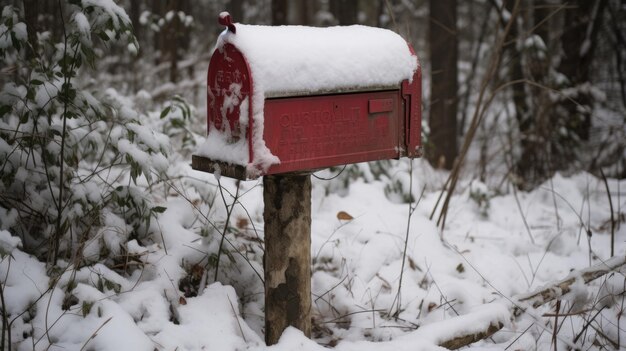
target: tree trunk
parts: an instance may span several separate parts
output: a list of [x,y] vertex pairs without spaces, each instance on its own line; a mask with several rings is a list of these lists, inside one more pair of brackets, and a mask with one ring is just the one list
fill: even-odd
[[243,0],[230,0],[228,7],[228,10],[234,22],[238,22],[245,23],[245,21],[243,13]]
[[288,4],[286,0],[272,0],[272,25],[287,25]]
[[37,0],[24,0],[23,3],[24,11],[24,15],[27,28],[28,41],[31,47],[32,47],[32,51],[28,50],[27,54],[29,59],[35,56],[38,50],[37,32],[41,31],[40,30],[38,22],[38,17],[41,11],[40,10]]
[[[158,32],[153,34],[152,41],[153,41],[154,63],[156,65],[160,64],[163,60],[164,53],[162,52],[163,46],[164,36],[162,32]],[[155,15],[159,16],[163,16],[165,13],[162,0],[152,0],[151,12]]]
[[264,263],[265,285],[265,338],[268,345],[276,344],[285,328],[292,326],[300,330],[308,337],[311,333],[311,256],[310,252],[311,202],[311,186],[310,175],[277,175],[263,177],[264,195],[265,246]]
[[142,0],[130,0],[130,7],[129,16],[131,20],[133,26],[133,30],[134,34],[138,41],[138,42],[142,42],[143,37],[142,36],[143,32],[141,24],[139,23],[141,11],[141,6]]
[[351,25],[357,23],[357,6],[358,2],[353,0],[330,0],[330,10],[331,12],[337,20],[339,25]]
[[457,92],[458,88],[457,73],[458,42],[456,20],[457,0],[429,0],[430,11],[429,32],[431,66],[431,89],[429,122],[430,132],[426,154],[433,167],[451,169],[458,154],[456,134],[457,124]]
[[299,0],[295,1],[290,1],[291,6],[289,9],[290,13],[288,19],[289,24],[309,26],[313,24],[313,20],[314,8],[315,3],[308,0]]
[[[596,38],[602,23],[603,13],[608,0],[591,1],[587,0],[576,0],[573,6],[566,7],[564,17],[564,30],[561,40],[562,55],[558,71],[570,80],[570,87],[575,88],[590,81],[590,69],[596,45]],[[573,100],[565,99],[562,104],[567,110],[570,117],[570,128],[583,140],[588,140],[591,123],[591,113],[593,98],[588,89],[581,89]]]
[[180,0],[170,0],[167,12],[174,11],[176,13],[171,20],[166,26],[165,35],[166,38],[164,50],[167,54],[170,64],[169,80],[176,83],[179,79],[179,75],[178,62],[180,58],[179,47],[185,46],[180,40],[182,36],[182,25],[177,13],[181,8]]
[[[515,172],[519,177],[520,181],[519,186],[523,189],[529,189],[552,174],[553,169],[550,157],[551,151],[551,135],[556,126],[548,122],[552,118],[549,106],[545,106],[539,101],[546,95],[544,89],[524,84],[514,84],[512,88],[514,107],[519,130],[521,151],[521,156],[515,166]],[[523,22],[513,25],[507,37],[508,44],[505,48],[509,59],[509,81],[519,81],[526,78],[522,63],[526,53],[520,50],[519,42],[523,40],[520,36]],[[547,75],[548,67],[548,60],[539,54],[528,54],[527,60],[531,79],[546,85],[549,83],[543,81]],[[544,0],[534,0],[532,14],[535,26],[544,20],[547,13]],[[547,45],[548,32],[547,22],[537,27],[537,33]],[[510,12],[514,5],[515,0],[507,0],[504,7]]]

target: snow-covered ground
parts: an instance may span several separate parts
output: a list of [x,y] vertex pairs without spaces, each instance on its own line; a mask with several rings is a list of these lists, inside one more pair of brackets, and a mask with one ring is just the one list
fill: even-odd
[[[312,280],[314,328],[312,342],[295,329],[288,329],[273,350],[320,350],[329,345],[339,350],[431,350],[452,333],[480,332],[491,321],[501,321],[505,327],[487,340],[471,345],[472,350],[546,350],[553,343],[554,319],[554,302],[512,317],[510,299],[610,257],[611,227],[609,204],[604,182],[584,172],[570,177],[556,176],[531,193],[514,192],[510,186],[498,195],[477,181],[464,181],[453,198],[444,232],[430,218],[446,175],[433,171],[424,160],[414,160],[411,183],[408,159],[387,163],[387,175],[375,176],[374,167],[363,164],[345,169],[361,172],[345,186],[346,175],[332,180],[313,179],[312,202]],[[261,180],[241,182],[219,264],[218,282],[214,281],[218,247],[227,212],[237,191],[235,181],[222,177],[219,181],[212,175],[192,171],[184,157],[171,157],[170,178],[154,195],[166,209],[152,224],[149,237],[120,243],[119,261],[76,268],[69,262],[57,281],[51,281],[44,264],[20,251],[17,239],[0,230],[1,247],[12,255],[3,257],[0,268],[12,339],[18,350],[265,350],[263,332],[263,298],[262,267],[263,209]],[[598,349],[610,339],[623,345],[626,335],[620,323],[626,281],[622,272],[609,274],[586,286],[579,282],[561,301],[556,337],[559,347],[575,344],[584,349]],[[615,215],[623,222],[625,182],[609,181]],[[622,224],[615,230],[615,255],[625,255],[626,226]],[[94,240],[115,241],[117,229],[113,222],[109,231],[104,231]],[[400,201],[411,192],[419,203],[409,218],[409,203]],[[327,178],[337,172],[326,170],[315,174]]]
[[[585,285],[581,269],[626,258],[625,181],[603,181],[587,173],[556,175],[530,193],[516,190],[505,176],[495,180],[492,170],[499,167],[497,157],[490,162],[488,186],[470,176],[479,158],[472,149],[466,163],[469,170],[455,189],[443,229],[438,225],[441,192],[448,174],[434,170],[423,160],[384,161],[316,172],[312,184],[312,296],[313,334],[310,340],[293,327],[286,330],[276,346],[264,345],[263,230],[262,180],[240,182],[190,170],[191,155],[206,138],[204,112],[189,107],[181,96],[164,101],[169,94],[204,95],[204,73],[177,85],[160,81],[161,70],[138,71],[143,90],[131,93],[121,86],[100,91],[112,77],[105,71],[74,76],[80,66],[74,61],[69,68],[54,66],[47,72],[23,78],[28,84],[8,84],[2,89],[1,130],[13,136],[0,138],[3,178],[15,202],[0,206],[0,295],[2,327],[0,350],[322,350],[329,346],[339,350],[437,350],[445,341],[502,327],[493,335],[468,347],[473,350],[617,349],[626,343],[623,322],[626,282],[623,267]],[[83,1],[73,6],[68,28],[74,37],[74,53],[92,53],[92,38],[121,37],[131,53],[137,50],[127,14],[112,1]],[[18,10],[4,7],[0,32],[5,34],[0,50],[27,40],[26,26],[18,20]],[[532,305],[519,297],[569,276],[572,284],[551,290],[561,300]],[[492,134],[501,123],[496,115],[485,118],[495,127],[485,129],[482,148],[503,149]],[[51,129],[45,138],[16,139],[15,135],[36,133],[38,125]],[[417,64],[401,42],[408,59],[408,78]],[[56,174],[57,164],[60,170],[81,181],[75,184]],[[49,265],[24,251],[45,255],[52,251]],[[54,146],[61,139],[76,147],[71,152]],[[602,113],[623,129],[622,116]],[[207,63],[191,58],[181,68],[196,62],[203,73]],[[67,99],[73,79],[77,90],[71,104]],[[83,210],[94,210],[89,221],[72,225],[88,215]],[[18,221],[23,239],[11,236]],[[50,172],[45,160],[59,158]],[[51,205],[58,193],[60,214]],[[378,62],[381,72],[388,74],[389,68]],[[54,232],[42,228],[50,226],[56,220]],[[204,107],[204,96],[194,104]],[[360,87],[369,82],[350,81]]]

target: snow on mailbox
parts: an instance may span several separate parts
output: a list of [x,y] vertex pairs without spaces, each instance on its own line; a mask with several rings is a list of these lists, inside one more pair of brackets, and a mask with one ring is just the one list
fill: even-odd
[[221,13],[218,21],[228,27],[219,37],[209,64],[207,86],[207,140],[192,158],[192,168],[240,179],[253,179],[263,175],[316,170],[337,165],[393,158],[421,156],[421,71],[417,56],[404,39],[390,30],[357,25],[322,28],[299,26],[264,26],[233,24],[228,13]]

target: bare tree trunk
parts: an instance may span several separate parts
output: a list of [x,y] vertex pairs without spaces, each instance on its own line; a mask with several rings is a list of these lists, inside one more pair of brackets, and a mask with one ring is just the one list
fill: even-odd
[[[551,162],[551,135],[556,126],[551,124],[549,120],[554,118],[551,113],[549,106],[544,106],[545,102],[540,102],[545,94],[544,89],[524,84],[516,84],[512,86],[513,99],[520,137],[521,155],[515,166],[515,172],[521,181],[518,185],[524,189],[530,189],[537,183],[550,176],[554,168]],[[512,27],[507,39],[509,43],[506,48],[509,59],[509,81],[520,81],[526,78],[523,65],[524,52],[520,51],[518,43],[525,39],[520,37],[523,23],[520,17],[520,22]],[[532,79],[540,83],[544,80],[547,75],[549,64],[543,53],[528,54],[529,71]],[[539,24],[544,20],[547,13],[544,0],[534,0],[532,14],[535,24]],[[537,33],[545,42],[549,35],[547,22],[537,26]],[[511,12],[514,1],[510,0],[505,2],[505,8]]]
[[[610,24],[610,29],[614,37],[614,52],[616,63],[616,71],[620,85],[621,98],[623,107],[626,108],[626,72],[623,54],[624,49],[626,49],[626,33],[623,33],[620,27],[620,19],[626,16],[620,16],[618,10],[612,7],[610,2],[608,11],[611,19]],[[626,11],[621,12],[626,14]]]
[[272,25],[287,25],[288,4],[286,0],[272,0]]
[[24,14],[25,19],[27,27],[28,42],[32,48],[32,53],[30,50],[28,53],[28,57],[31,58],[35,55],[38,50],[37,32],[41,31],[40,30],[38,21],[38,17],[40,13],[40,7],[37,0],[23,0]]
[[243,0],[230,0],[228,7],[228,10],[232,17],[234,22],[244,22],[245,24],[245,21],[243,13]]
[[431,66],[431,88],[429,126],[430,130],[426,154],[431,164],[436,167],[442,167],[446,169],[451,169],[458,154],[456,134],[457,124],[457,93],[458,89],[457,74],[458,42],[456,20],[457,0],[429,0],[430,11],[429,32]]
[[[162,51],[164,44],[163,46],[164,37],[163,33],[159,32],[154,34],[152,39],[153,39],[154,64],[157,65],[163,61],[165,55]],[[165,13],[163,6],[164,5],[162,0],[152,0],[151,12],[158,16],[163,16]]]
[[[563,53],[558,70],[570,80],[571,88],[590,81],[590,69],[594,54],[597,36],[602,23],[603,14],[607,4],[607,0],[592,1],[584,0],[576,0],[573,5],[565,9],[564,30],[561,40],[561,46]],[[569,99],[563,100],[563,105],[569,113],[571,122],[571,129],[583,140],[588,140],[591,123],[591,112],[593,97],[589,91],[579,91],[573,102]]]
[[[170,64],[170,68],[169,77],[171,82],[177,82],[179,78],[178,62],[180,58],[179,51],[179,46],[181,46],[181,41],[178,40],[181,38],[181,22],[177,14],[174,14],[170,23],[166,26],[168,27],[165,32],[166,40],[164,51],[166,51]],[[173,11],[178,12],[180,9],[180,0],[169,0],[168,12]]]
[[131,20],[133,27],[134,34],[138,41],[141,42],[143,38],[142,35],[143,34],[142,27],[139,22],[141,12],[141,8],[142,0],[130,0],[130,7],[129,16]]
[[378,3],[378,5],[376,13],[376,27],[382,27],[382,23],[383,24],[381,20],[383,15],[385,11],[385,0],[379,0]]
[[351,25],[357,23],[357,9],[358,1],[350,0],[330,0],[330,10],[334,16],[337,20],[339,25]]
[[[514,99],[521,137],[522,154],[516,165],[516,172],[523,181],[520,185],[526,189],[530,189],[551,176],[555,171],[566,169],[572,165],[584,141],[588,140],[591,124],[591,113],[593,106],[593,95],[584,85],[590,81],[590,72],[598,34],[607,0],[592,1],[578,0],[573,3],[563,2],[563,28],[558,47],[549,47],[561,30],[554,31],[549,23],[552,10],[547,0],[533,0],[533,29],[547,47],[532,44],[530,48],[525,45],[525,52],[518,52],[513,46],[509,49],[516,54],[511,57],[525,57],[527,77],[538,85],[526,86],[520,84],[514,89]],[[511,80],[523,79],[524,75],[521,69],[511,68]],[[556,90],[568,90],[567,94],[558,94],[558,99],[554,99],[554,95],[539,85],[549,87]],[[556,71],[568,80],[564,83],[549,78],[555,75]],[[554,67],[552,53],[560,55],[558,67]],[[528,107],[527,101],[532,101],[532,108]],[[523,92],[528,95],[519,96]]]
[[[154,0],[152,9],[155,14],[164,18],[166,22],[162,29],[155,37],[155,47],[161,54],[157,58],[157,64],[161,62],[169,62],[170,67],[169,72],[169,80],[172,82],[178,82],[180,75],[178,64],[181,58],[181,55],[188,47],[189,36],[187,31],[178,15],[179,11],[187,13],[185,5],[189,6],[189,2],[182,0],[168,0],[166,1]],[[173,16],[168,19],[168,14],[173,12]]]

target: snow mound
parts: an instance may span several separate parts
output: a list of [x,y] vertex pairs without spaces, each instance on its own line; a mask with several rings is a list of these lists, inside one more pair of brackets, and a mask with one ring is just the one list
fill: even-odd
[[404,80],[411,80],[419,64],[416,55],[412,53],[406,41],[397,34],[389,30],[358,25],[321,28],[301,26],[265,26],[236,24],[236,34],[226,30],[219,36],[216,49],[222,51],[225,44],[230,43],[242,52],[248,62],[253,78],[254,89],[263,91],[266,97],[290,95],[305,93],[318,93],[345,89],[397,86]]

